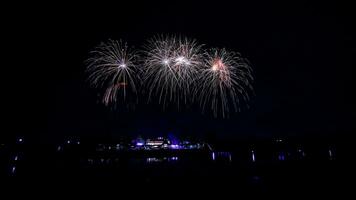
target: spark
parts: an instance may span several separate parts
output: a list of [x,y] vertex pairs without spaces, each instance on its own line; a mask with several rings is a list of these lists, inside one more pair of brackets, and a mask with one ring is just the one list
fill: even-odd
[[175,59],[175,64],[178,65],[190,65],[190,63],[184,56],[180,56]]

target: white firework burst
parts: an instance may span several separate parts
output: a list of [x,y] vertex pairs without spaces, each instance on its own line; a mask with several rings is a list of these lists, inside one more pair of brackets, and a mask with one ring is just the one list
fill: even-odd
[[145,55],[144,64],[145,68],[144,73],[144,84],[148,90],[148,100],[157,97],[159,103],[165,107],[169,101],[175,104],[179,107],[180,102],[187,103],[190,98],[192,85],[194,82],[198,69],[202,63],[201,45],[197,45],[196,41],[181,37],[167,36],[158,36],[149,41],[145,48]]
[[121,41],[109,40],[108,42],[102,43],[94,50],[90,52],[91,56],[87,61],[87,70],[89,74],[88,78],[92,86],[96,88],[105,88],[105,93],[103,97],[103,103],[106,105],[117,103],[119,101],[126,102],[129,92],[130,94],[130,99],[133,96],[137,96],[137,86],[139,78],[137,75],[138,70],[136,66],[136,62],[138,57],[135,52],[130,49],[127,44]]
[[[228,117],[232,109],[236,112],[240,111],[241,102],[248,103],[251,93],[253,93],[252,83],[253,81],[252,70],[248,61],[242,57],[239,53],[226,51],[225,49],[212,49],[202,53],[202,46],[195,41],[184,37],[168,36],[157,36],[148,41],[143,52],[144,56],[138,60],[139,56],[122,41],[109,40],[108,42],[102,43],[94,50],[90,52],[91,56],[87,61],[87,65],[88,79],[93,87],[104,90],[102,100],[105,105],[116,107],[121,103],[129,107],[133,107],[138,101],[138,87],[142,86],[143,90],[147,96],[148,101],[155,100],[165,108],[170,104],[179,108],[181,104],[187,104],[197,101],[200,106],[203,113],[207,111],[212,112],[215,117],[221,116]],[[137,67],[138,61],[142,61],[143,71]],[[142,75],[142,83],[139,76]]]

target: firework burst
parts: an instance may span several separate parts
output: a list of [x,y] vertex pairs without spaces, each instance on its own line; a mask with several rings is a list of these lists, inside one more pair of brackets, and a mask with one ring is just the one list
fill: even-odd
[[144,84],[148,91],[148,99],[150,100],[154,97],[158,97],[158,102],[165,107],[168,102],[172,102],[179,107],[180,102],[186,103],[193,98],[191,98],[191,88],[195,80],[198,69],[202,63],[201,45],[198,45],[195,40],[191,40],[186,38],[173,36],[169,37],[160,36],[151,39],[145,47],[145,58],[144,64],[145,68],[144,73]]
[[[143,57],[139,59],[137,54],[121,41],[109,40],[108,42],[100,44],[95,50],[91,52],[91,56],[87,61],[88,66],[87,69],[89,75],[88,79],[94,88],[103,89],[102,101],[106,105],[115,107],[121,104],[131,107],[138,103],[138,86],[141,86],[140,90],[145,94],[148,102],[152,101],[156,101],[165,108],[170,104],[179,108],[181,104],[187,105],[191,103],[198,102],[203,112],[212,112],[215,117],[221,116],[227,118],[232,110],[236,112],[240,111],[241,102],[248,103],[251,93],[253,93],[252,83],[253,79],[252,72],[249,62],[238,53],[226,51],[225,49],[213,49],[203,52],[202,47],[195,40],[191,40],[183,37],[167,36],[158,36],[148,41],[143,52]],[[141,71],[137,66],[138,62],[144,68]]]
[[222,115],[223,118],[229,115],[229,108],[232,106],[235,112],[241,111],[239,106],[240,101],[248,102],[249,98],[249,92],[253,91],[251,83],[253,81],[252,70],[246,59],[242,58],[239,53],[229,52],[224,49],[213,49],[205,53],[204,65],[200,71],[198,80],[199,84],[195,91],[196,96],[203,111],[209,110],[213,112],[214,116]]
[[109,40],[108,42],[102,43],[94,50],[90,52],[91,56],[87,61],[88,66],[87,70],[89,74],[88,78],[92,86],[96,88],[105,88],[105,92],[102,100],[105,105],[115,104],[119,101],[126,102],[127,98],[136,97],[138,80],[136,63],[138,56],[127,45],[127,44],[121,41]]

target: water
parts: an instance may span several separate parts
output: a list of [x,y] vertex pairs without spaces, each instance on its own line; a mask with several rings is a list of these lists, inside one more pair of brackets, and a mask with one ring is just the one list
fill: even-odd
[[19,152],[11,154],[8,166],[1,175],[17,182],[42,179],[49,181],[86,184],[90,183],[94,186],[107,185],[111,187],[158,188],[170,187],[190,189],[198,186],[211,189],[211,191],[248,192],[271,192],[276,194],[288,191],[301,193],[313,191],[316,185],[326,191],[337,191],[336,189],[348,175],[338,161],[336,148],[326,148],[315,152],[322,152],[321,157],[315,156],[311,150],[307,151],[302,147],[295,148],[292,152],[285,149],[278,149],[269,152],[254,148],[240,149],[232,151],[202,151],[182,152],[178,151],[168,152],[136,152],[113,153],[80,151],[59,149],[55,145],[52,152],[39,150],[31,152]]

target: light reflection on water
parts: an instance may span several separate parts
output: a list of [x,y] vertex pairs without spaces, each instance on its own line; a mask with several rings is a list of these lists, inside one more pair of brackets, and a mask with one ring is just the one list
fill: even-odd
[[[151,157],[150,157],[131,158],[128,162],[132,162],[136,163],[138,162],[142,162],[146,164],[163,163],[170,163],[172,164],[180,162],[185,162],[187,161],[184,156],[180,157],[181,156],[153,156]],[[107,165],[118,164],[120,159],[121,158],[102,158],[98,157],[100,158],[88,158],[87,157],[86,162],[89,166],[98,165]],[[211,154],[210,158],[208,157],[207,156],[207,160],[215,161],[219,161],[232,162],[232,153],[230,152],[211,152]]]
[[[301,146],[299,146],[293,150],[289,151],[281,150],[276,151],[268,157],[260,151],[255,149],[250,149],[246,155],[249,155],[244,158],[244,153],[224,151],[212,151],[197,155],[186,154],[164,155],[156,155],[154,154],[150,156],[135,156],[133,157],[127,156],[123,158],[119,156],[112,156],[108,158],[99,157],[93,158],[88,158],[84,161],[90,166],[101,165],[99,166],[108,165],[121,165],[126,163],[130,165],[150,164],[159,163],[170,163],[168,164],[182,163],[185,165],[189,165],[190,163],[195,161],[199,162],[203,164],[207,161],[211,163],[232,163],[234,158],[236,163],[247,162],[257,163],[255,164],[266,162],[277,162],[300,161],[304,161],[309,158],[305,152],[305,149]],[[336,160],[336,148],[330,147],[324,150],[324,155],[328,157],[326,159],[332,160]],[[13,159],[18,159],[18,156]]]
[[230,152],[212,152],[211,155],[211,160],[214,161],[221,160],[225,161],[232,162],[232,153]]
[[146,158],[146,163],[150,164],[151,163],[157,163],[168,162],[170,163],[178,161],[178,157],[176,156],[172,156],[174,157],[152,157]]

